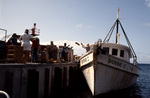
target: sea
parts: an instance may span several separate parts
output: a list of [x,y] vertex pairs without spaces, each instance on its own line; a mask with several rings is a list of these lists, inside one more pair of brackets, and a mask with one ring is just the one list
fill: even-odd
[[[87,83],[82,82],[84,81],[83,80],[77,81],[75,85],[74,83],[74,86],[70,87],[71,88],[64,92],[61,92],[64,94],[60,94],[59,97],[60,98],[60,95],[63,98],[150,98],[150,64],[138,64],[138,65],[140,69],[140,73],[135,85],[131,87],[126,89],[120,90],[105,94],[102,94],[94,97],[92,96],[90,91],[87,85],[83,85]],[[59,96],[54,96],[57,97]],[[82,76],[81,78],[83,78]]]

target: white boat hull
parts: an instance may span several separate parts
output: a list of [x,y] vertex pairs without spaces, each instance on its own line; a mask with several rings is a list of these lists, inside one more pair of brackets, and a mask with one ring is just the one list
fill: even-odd
[[97,55],[95,55],[92,51],[90,52],[89,52],[81,58],[80,62],[80,66],[82,70],[88,85],[93,95],[93,96],[98,95],[104,93],[110,92],[115,90],[124,89],[122,88],[127,88],[135,84],[139,73],[139,69],[137,66],[133,65],[132,64],[118,58],[114,57],[110,55],[101,54]]

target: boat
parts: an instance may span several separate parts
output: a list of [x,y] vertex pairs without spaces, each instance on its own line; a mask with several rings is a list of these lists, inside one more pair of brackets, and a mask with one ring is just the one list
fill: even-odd
[[[80,67],[82,71],[86,81],[93,96],[100,95],[98,94],[108,93],[114,91],[124,89],[133,86],[136,82],[137,79],[139,75],[139,69],[137,61],[137,57],[135,52],[120,21],[119,16],[119,10],[118,8],[117,18],[115,22],[111,28],[103,42],[100,40],[94,44],[90,46],[90,50],[86,53],[80,57]],[[120,44],[119,39],[120,35],[118,32],[119,26],[121,27],[123,34],[127,42],[127,45]],[[109,41],[116,26],[116,41],[115,43],[109,42]]]

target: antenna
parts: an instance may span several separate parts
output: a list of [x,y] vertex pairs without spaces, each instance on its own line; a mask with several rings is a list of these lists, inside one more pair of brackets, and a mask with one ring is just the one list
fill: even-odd
[[119,9],[118,7],[117,18],[118,20],[119,18]]

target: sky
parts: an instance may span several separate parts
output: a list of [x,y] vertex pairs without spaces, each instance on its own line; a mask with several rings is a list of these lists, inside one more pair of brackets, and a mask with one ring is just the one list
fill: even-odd
[[[64,42],[73,47],[74,51],[74,54],[81,55],[85,53],[85,51],[82,47],[75,44],[75,42],[86,44],[89,43],[89,44],[94,43],[99,39],[104,40],[105,37],[114,23],[117,16],[117,12],[118,8],[120,9],[119,13],[119,17],[122,25],[123,25],[124,29],[127,34],[130,41],[137,55],[138,59],[138,63],[150,63],[150,43],[149,45],[150,39],[150,0],[0,0],[0,28],[6,29],[8,33],[6,34],[11,34],[16,33],[20,35],[24,33],[25,29],[29,29],[33,28],[33,24],[36,23],[37,25],[37,29],[40,29],[40,44],[46,44],[44,45],[50,44],[50,41],[54,41],[54,44],[59,45],[63,45]],[[119,28],[119,33],[121,34],[120,39],[120,44],[127,44],[124,40],[123,34]],[[0,37],[1,39],[5,32],[0,31]],[[109,41],[115,42],[115,37]]]

